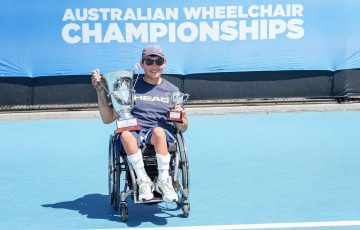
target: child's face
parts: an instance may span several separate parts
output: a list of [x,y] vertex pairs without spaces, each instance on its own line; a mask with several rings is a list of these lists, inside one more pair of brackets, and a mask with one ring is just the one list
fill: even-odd
[[144,59],[141,63],[141,67],[144,69],[145,75],[153,79],[157,79],[161,76],[166,65],[166,60],[160,57],[156,56],[148,56],[144,58]]

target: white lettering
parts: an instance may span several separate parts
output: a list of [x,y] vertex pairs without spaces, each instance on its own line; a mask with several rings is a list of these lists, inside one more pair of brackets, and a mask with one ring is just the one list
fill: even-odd
[[253,5],[249,7],[248,13],[250,17],[254,18],[259,17],[260,13],[259,15],[259,6],[255,5]]
[[237,18],[237,7],[235,6],[229,6],[225,9],[227,9],[226,12],[226,18],[230,19],[235,18]]
[[304,8],[302,4],[254,4],[246,6],[236,5],[227,5],[188,7],[182,8],[181,21],[179,21],[179,8],[83,8],[65,9],[62,21],[65,22],[61,32],[61,36],[66,43],[75,44],[80,42],[85,43],[109,43],[113,42],[124,43],[132,43],[136,41],[143,43],[154,43],[165,41],[171,43],[178,42],[178,41],[187,43],[196,41],[201,42],[213,41],[212,42],[224,41],[247,40],[272,40],[283,36],[288,39],[299,39],[303,38],[305,33],[303,15]]
[[176,42],[176,27],[175,23],[169,23],[169,42],[172,43]]
[[72,21],[76,21],[76,18],[72,10],[70,9],[66,9],[65,13],[64,14],[62,22],[63,21],[68,21],[68,20]]
[[84,8],[81,12],[81,9],[75,9],[76,20],[77,19],[79,21],[86,21],[88,18],[88,13],[87,8]]
[[195,19],[196,20],[200,18],[201,8],[198,8],[192,7],[190,8],[183,8],[183,9],[185,16],[186,19],[189,20]]
[[158,42],[158,38],[163,37],[167,34],[167,28],[165,24],[161,23],[151,23],[150,26],[150,42]]
[[109,17],[108,16],[109,12],[110,14],[110,8],[99,8],[99,13],[103,14],[102,15],[102,17],[101,17],[103,21],[107,21]]
[[126,42],[129,43],[133,42],[134,41],[133,37],[134,38],[137,40],[141,39],[141,42],[146,43],[149,41],[148,35],[149,35],[148,31],[148,27],[147,23],[140,23],[138,27],[136,28],[134,24],[130,23],[126,23],[125,27],[126,29]]
[[99,18],[98,9],[96,8],[92,8],[88,10],[88,20],[92,21],[96,21],[100,19]]
[[121,20],[122,10],[118,8],[111,8],[110,12],[111,20],[113,21],[117,20]]
[[[197,26],[193,23],[189,22],[185,22],[185,23],[180,24],[177,31],[179,39],[184,42],[193,42],[198,36],[199,31],[198,30]],[[189,35],[186,35],[185,31],[187,31],[185,30],[190,31]]]
[[297,4],[293,4],[292,7],[292,16],[295,17],[302,17],[303,15],[303,5]]
[[221,24],[221,31],[223,32],[220,36],[221,40],[227,41],[231,41],[236,40],[237,36],[238,36],[238,32],[236,28],[237,24],[237,22],[235,21],[226,21]]
[[262,5],[260,7],[260,17],[272,17],[272,5],[266,5],[268,6]]
[[223,6],[218,6],[220,7],[215,7],[215,18],[218,19],[223,19],[227,17],[225,17],[226,15],[226,8]]
[[119,28],[117,23],[110,23],[107,30],[105,35],[104,38],[103,42],[106,43],[110,43],[112,41],[117,41],[118,43],[125,42],[124,38]]
[[82,23],[82,32],[83,38],[82,36],[83,43],[90,43],[90,38],[93,37],[94,37],[95,43],[100,43],[102,42],[102,38],[101,23],[95,23],[94,25],[94,29],[90,29],[90,25],[88,23],[84,23],[83,25]]
[[130,8],[128,8],[125,13],[123,17],[123,20],[136,20],[136,17],[134,11]]
[[269,39],[276,39],[276,37],[277,35],[285,32],[287,26],[285,21],[283,20],[277,19],[273,19],[269,21]]
[[275,8],[272,16],[275,17],[280,17],[278,16],[285,17],[286,15],[286,14],[282,5],[276,5],[276,6]]
[[212,41],[219,41],[219,22],[217,21],[213,22],[212,21],[212,26],[205,22],[200,22],[200,32],[201,30],[200,37],[200,42],[207,41],[207,36],[209,36],[210,37]]
[[258,34],[259,28],[259,21],[257,20],[252,20],[251,22],[251,26],[247,26],[247,21],[240,21],[240,22],[239,26],[240,28],[239,40],[245,40],[247,39],[247,35],[248,33],[251,34],[252,39],[255,40],[259,39],[259,32]]
[[73,31],[78,31],[82,28],[77,24],[73,23],[68,23],[70,24],[65,25],[62,30],[62,37],[64,40],[65,41],[70,44],[74,44],[79,42],[81,41],[81,37],[77,35],[73,36],[70,36],[70,32]]
[[291,39],[299,39],[303,37],[304,37],[304,28],[300,26],[303,25],[304,21],[301,19],[291,19],[293,20],[289,20],[288,25],[289,32],[287,33],[287,37]]
[[161,8],[156,8],[154,13],[153,16],[153,20],[164,20],[166,19],[164,14]]

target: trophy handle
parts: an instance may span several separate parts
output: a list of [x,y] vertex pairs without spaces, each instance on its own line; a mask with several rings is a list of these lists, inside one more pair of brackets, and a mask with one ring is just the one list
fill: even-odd
[[188,100],[189,96],[189,94],[184,94],[183,102],[184,100],[184,102]]
[[135,69],[134,73],[139,73],[140,69],[141,71],[141,67],[140,63],[135,63],[135,66],[134,64]]
[[168,92],[164,95],[168,98],[170,104],[172,104],[172,95],[171,97],[172,93]]

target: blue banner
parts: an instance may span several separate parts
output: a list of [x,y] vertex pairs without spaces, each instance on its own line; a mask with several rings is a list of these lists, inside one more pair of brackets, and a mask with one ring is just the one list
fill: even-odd
[[265,1],[247,0],[221,0],[207,1],[203,0],[193,1],[153,0],[150,5],[148,0],[125,1],[121,0],[54,1],[38,0],[1,0],[0,9],[0,76],[45,76],[89,74],[92,69],[98,68],[103,72],[126,69],[134,69],[135,64],[140,61],[142,48],[150,43],[162,46],[168,62],[165,72],[169,74],[184,74],[222,72],[293,70],[334,70],[360,68],[360,32],[359,28],[360,16],[360,1],[356,0],[299,0]]

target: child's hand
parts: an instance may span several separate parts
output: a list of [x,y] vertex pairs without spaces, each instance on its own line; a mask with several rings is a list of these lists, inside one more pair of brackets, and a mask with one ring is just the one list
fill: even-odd
[[100,92],[104,90],[103,86],[102,86],[101,82],[103,82],[103,78],[100,74],[100,73],[99,69],[92,70],[92,76],[91,78],[92,84],[98,92]]

